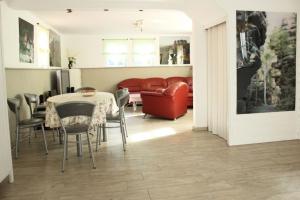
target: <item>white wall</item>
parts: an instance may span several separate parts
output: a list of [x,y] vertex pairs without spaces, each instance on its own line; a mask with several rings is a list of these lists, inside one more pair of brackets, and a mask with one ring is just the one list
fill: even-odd
[[[15,10],[10,8],[3,2],[3,5],[1,9],[2,13],[2,21],[3,29],[1,30],[4,38],[3,43],[3,61],[5,67],[22,68],[38,67],[37,64],[37,50],[36,35],[37,23],[46,28],[48,28],[56,32],[56,30],[47,24],[42,21],[37,17],[30,12],[26,11]],[[34,34],[35,40],[34,45],[34,63],[21,63],[19,60],[19,29],[18,18],[21,18],[30,23],[34,25]]]
[[[2,43],[3,39],[1,33],[0,34],[0,86],[1,84],[0,93],[0,114],[1,112],[0,119],[0,151],[0,182],[8,176],[9,176],[10,183],[11,182],[13,182],[13,172],[12,163],[11,150],[9,133],[8,120],[8,115],[6,99],[7,99],[6,94],[5,73],[3,64],[2,59]],[[0,2],[0,20],[2,17],[2,11],[1,13],[2,2]],[[4,28],[3,27],[1,23],[0,24],[0,29]]]
[[[295,0],[288,0],[284,1],[278,0],[254,0],[250,1],[246,0],[234,0],[229,3],[225,0],[219,0],[220,5],[224,7],[228,14],[227,19],[228,47],[228,51],[229,95],[229,139],[228,141],[229,145],[236,145],[243,144],[267,142],[285,140],[299,139],[299,135],[297,122],[299,121],[299,117],[296,116],[299,112],[300,101],[299,96],[300,88],[299,81],[300,77],[299,70],[299,53],[300,49],[299,42],[300,37],[299,30],[300,25],[299,22],[299,3]],[[236,10],[253,10],[279,12],[298,12],[297,50],[297,80],[296,111],[250,114],[236,115],[237,98],[236,55]]]
[[207,50],[206,35],[206,31],[203,26],[197,23],[193,23],[193,32],[192,43],[191,56],[193,67],[193,110],[194,108],[193,117],[193,128],[196,130],[206,130],[208,126],[207,109],[207,86],[208,88],[207,81]]

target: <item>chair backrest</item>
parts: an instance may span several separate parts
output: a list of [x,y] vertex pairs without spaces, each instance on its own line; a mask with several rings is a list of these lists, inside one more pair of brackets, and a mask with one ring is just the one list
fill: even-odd
[[8,98],[7,101],[9,108],[15,115],[16,117],[16,121],[18,124],[19,120],[19,112],[20,108],[21,100],[17,98]]
[[87,90],[92,91],[96,91],[96,89],[92,87],[82,87],[75,90],[76,94],[77,92],[81,92]]
[[32,117],[33,111],[32,104],[36,104],[34,105],[37,106],[39,102],[39,97],[35,94],[25,93],[24,95],[27,105],[29,106],[30,112],[31,117]]
[[122,117],[124,115],[125,111],[125,109],[124,108],[127,103],[128,103],[129,99],[129,94],[128,90],[126,94],[126,90],[122,95],[117,98],[117,104],[119,108],[119,116]]
[[61,120],[62,119],[69,117],[80,116],[92,117],[94,112],[95,106],[95,104],[83,101],[74,101],[72,102],[68,102],[56,105],[55,107],[58,115],[59,116]]
[[128,93],[129,95],[129,89],[127,88],[122,88],[124,89],[120,89],[115,92],[115,98],[117,102],[117,99],[124,95]]

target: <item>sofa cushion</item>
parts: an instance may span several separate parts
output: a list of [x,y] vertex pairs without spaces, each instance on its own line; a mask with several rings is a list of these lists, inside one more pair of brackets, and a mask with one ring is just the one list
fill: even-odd
[[170,77],[166,79],[167,83],[168,86],[174,84],[172,83],[181,82],[186,82],[187,84],[186,78],[184,77]]
[[154,91],[159,88],[165,88],[167,87],[167,83],[165,79],[161,78],[147,78],[142,81],[141,90],[146,91]]
[[157,88],[155,91],[155,92],[163,94],[161,93],[165,93],[163,92],[167,89],[163,88]]
[[118,84],[118,89],[127,88],[128,88],[129,92],[140,92],[141,90],[141,86],[143,79],[135,78],[131,78],[133,79],[127,79],[123,81]]

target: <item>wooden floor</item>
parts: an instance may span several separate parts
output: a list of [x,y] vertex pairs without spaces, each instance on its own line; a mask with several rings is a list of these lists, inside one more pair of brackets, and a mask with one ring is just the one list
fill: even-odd
[[62,153],[62,146],[52,140],[50,131],[48,136],[49,146],[49,156],[44,156],[43,147],[39,142],[41,137],[34,138],[33,143],[29,145],[25,137],[22,143],[19,160],[14,160],[15,184],[0,183],[0,200],[88,200],[92,199],[117,200],[202,200],[279,200],[283,199],[290,200],[300,199],[300,141],[291,141],[230,147],[220,138],[206,132],[192,132],[192,114],[191,110],[187,115],[175,121],[161,120],[153,118],[143,119],[140,113],[129,113],[128,118],[129,143],[127,152],[122,152],[121,137],[117,130],[109,131],[108,142],[102,145],[100,151],[95,153],[97,169],[91,169],[87,149],[84,147],[84,156],[80,158],[76,157],[76,149],[72,143],[65,173],[60,172]]

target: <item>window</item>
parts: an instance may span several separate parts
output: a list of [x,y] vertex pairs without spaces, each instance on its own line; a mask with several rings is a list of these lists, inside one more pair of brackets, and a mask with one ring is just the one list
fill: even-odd
[[133,39],[132,42],[132,64],[135,66],[150,66],[155,64],[156,58],[156,50],[155,39]]
[[103,52],[106,66],[126,66],[128,61],[128,40],[126,39],[104,39],[103,42]]
[[40,26],[38,26],[37,33],[37,45],[38,53],[37,51],[38,65],[41,66],[49,66],[49,30],[46,29]]
[[103,39],[103,50],[104,62],[105,66],[111,66],[109,67],[120,66],[152,66],[156,64],[156,60],[158,60],[156,54],[156,39]]

